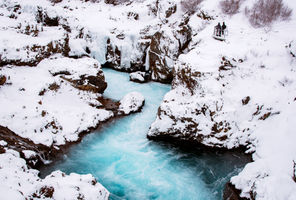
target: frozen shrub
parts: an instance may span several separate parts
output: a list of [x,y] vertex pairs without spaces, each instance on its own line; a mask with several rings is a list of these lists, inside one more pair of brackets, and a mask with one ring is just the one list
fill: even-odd
[[220,6],[222,11],[224,14],[233,15],[237,13],[238,13],[240,6],[242,1],[240,0],[224,0],[220,2]]
[[284,20],[288,20],[290,17],[292,13],[292,9],[284,5],[282,0],[257,0],[251,9],[247,8],[245,9],[245,13],[248,17],[251,24],[255,27],[262,27],[270,25],[275,21],[279,19]]
[[204,0],[182,0],[181,3],[181,8],[185,13],[192,14],[196,12],[197,11],[199,4]]

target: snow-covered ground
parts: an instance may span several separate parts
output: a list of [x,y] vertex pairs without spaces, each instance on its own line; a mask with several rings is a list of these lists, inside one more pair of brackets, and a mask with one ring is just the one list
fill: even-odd
[[[189,24],[193,27],[194,31],[198,31],[198,35],[194,36],[192,40],[198,42],[195,48],[188,53],[181,55],[175,66],[176,75],[173,82],[173,90],[166,95],[160,108],[161,112],[151,127],[149,136],[165,135],[186,140],[192,139],[209,146],[233,148],[243,145],[249,148],[248,152],[252,152],[254,162],[248,164],[238,176],[232,178],[231,181],[238,189],[242,190],[241,197],[260,199],[296,199],[296,187],[293,161],[296,161],[296,149],[295,142],[296,136],[294,128],[296,107],[295,96],[296,87],[295,60],[287,46],[296,39],[292,32],[296,30],[294,13],[289,21],[282,22],[278,21],[269,27],[256,29],[251,26],[243,12],[230,17],[217,12],[218,2],[210,1],[205,1],[201,4],[203,9],[218,16],[212,21],[206,22],[195,16],[191,17]],[[225,21],[228,26],[229,34],[225,42],[215,40],[210,36],[216,23]],[[286,1],[287,5],[295,10],[296,4],[290,1]]]
[[[295,52],[296,4],[292,1],[284,0],[285,4],[294,9],[290,21],[277,21],[270,26],[262,28],[253,28],[244,14],[244,8],[253,4],[253,0],[242,1],[240,12],[232,16],[224,15],[219,7],[219,1],[203,0],[196,15],[186,16],[180,7],[180,1],[156,1],[152,0],[138,1],[125,5],[114,6],[103,2],[95,3],[70,0],[54,4],[44,0],[3,0],[0,5],[0,75],[6,76],[6,83],[0,87],[0,124],[6,126],[19,135],[46,145],[62,145],[69,141],[77,141],[79,133],[111,117],[113,112],[95,108],[101,106],[97,99],[102,94],[89,92],[93,86],[90,79],[78,81],[86,76],[100,76],[100,65],[110,61],[114,68],[135,70],[144,69],[151,72],[153,80],[167,82],[173,78],[173,89],[166,96],[159,110],[159,115],[151,127],[149,136],[167,135],[181,139],[190,138],[206,145],[216,147],[235,148],[243,145],[249,148],[248,152],[253,153],[253,162],[247,165],[239,175],[230,179],[236,188],[241,190],[243,197],[262,199],[296,199],[296,187],[293,161],[296,161],[295,132],[294,128],[296,104]],[[228,35],[225,43],[212,38],[213,27],[219,22],[224,21],[228,27]],[[18,162],[25,162],[13,153],[1,154],[2,175],[0,179],[5,178],[9,165],[4,159],[14,159]],[[37,174],[30,172],[33,178],[30,191],[36,190]],[[201,19],[201,10],[213,18]],[[28,194],[29,190],[21,189],[21,193]],[[20,174],[21,165],[14,172]],[[19,186],[13,184],[10,186],[16,190]],[[92,57],[96,59],[87,58],[82,56]]]
[[[95,75],[101,70],[97,61],[89,58],[74,59],[68,58],[52,57],[49,59],[43,60],[37,67],[28,67],[24,66],[20,67],[6,66],[1,70],[1,74],[5,75],[8,79],[5,85],[1,87],[0,102],[1,115],[0,113],[1,124],[6,126],[16,133],[25,138],[29,138],[34,142],[43,144],[48,146],[55,145],[62,145],[68,142],[77,141],[80,132],[88,130],[91,127],[96,127],[100,121],[104,121],[113,116],[113,113],[104,109],[100,109],[90,106],[90,104],[101,105],[97,99],[101,94],[81,90],[74,88],[72,83],[66,80],[73,79],[79,79],[81,75]],[[51,74],[68,71],[70,75],[58,75],[54,76]]]
[[0,191],[2,195],[1,199],[13,199],[15,200],[32,199],[91,199],[95,200],[99,199],[104,200],[108,200],[109,192],[99,183],[98,183],[92,175],[79,175],[74,173],[67,175],[60,171],[56,171],[41,180],[38,176],[39,171],[34,169],[29,169],[26,164],[25,160],[20,157],[19,153],[6,147],[5,143],[2,140],[0,145],[6,148],[6,153],[0,154],[0,176],[1,184]]

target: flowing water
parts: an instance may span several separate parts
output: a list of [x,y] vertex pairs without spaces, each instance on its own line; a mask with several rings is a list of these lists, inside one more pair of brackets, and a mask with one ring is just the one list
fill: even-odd
[[174,200],[188,200],[192,199],[201,200],[222,199],[222,194],[225,183],[229,181],[230,177],[236,175],[249,160],[249,158],[241,153],[226,152],[208,152],[184,149],[165,143],[150,141],[145,137],[151,123],[155,120],[156,114],[163,97],[170,89],[169,85],[154,83],[141,84],[130,82],[128,74],[118,72],[108,69],[103,69],[108,83],[108,88],[103,95],[113,99],[119,100],[127,93],[133,91],[141,92],[145,97],[145,105],[141,113],[133,114],[129,116],[114,120],[104,125],[97,131],[84,137],[81,143],[71,147],[66,155],[52,165],[44,167],[41,171],[42,176],[47,175],[52,171],[58,169],[68,173],[74,172],[82,174],[92,173],[111,193],[110,199],[131,199],[140,200],[151,199]]

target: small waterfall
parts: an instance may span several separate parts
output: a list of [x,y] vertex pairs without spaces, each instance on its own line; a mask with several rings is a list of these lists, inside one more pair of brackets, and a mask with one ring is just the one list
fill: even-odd
[[149,57],[150,46],[149,46],[146,51],[145,67],[145,70],[148,71],[149,71],[150,66]]

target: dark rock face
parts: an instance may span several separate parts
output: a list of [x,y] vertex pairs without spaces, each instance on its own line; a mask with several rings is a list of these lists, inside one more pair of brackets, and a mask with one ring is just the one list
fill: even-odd
[[48,16],[47,11],[39,7],[37,11],[36,19],[37,23],[41,23],[45,26],[58,26],[59,24],[59,17],[56,17],[58,16],[52,18]]
[[172,15],[177,11],[177,6],[175,3],[174,5],[168,8],[165,13],[166,14],[166,18],[168,18]]
[[179,49],[178,56],[183,53],[185,53],[187,48],[188,48],[190,41],[191,43],[192,37],[192,30],[190,26],[188,25],[189,19],[188,17],[185,17],[180,24],[177,30],[174,34],[175,37],[178,41],[179,45]]
[[243,198],[238,195],[242,192],[240,190],[236,189],[234,185],[229,182],[225,185],[225,188],[223,194],[223,200],[248,200],[247,198]]
[[[58,152],[54,148],[48,147],[44,145],[40,144],[36,144],[29,140],[30,139],[23,138],[17,135],[6,127],[4,127],[0,125],[0,140],[3,140],[7,142],[7,144],[8,148],[12,149],[20,153],[20,156],[25,159],[28,165],[35,168],[43,164],[45,160],[50,160],[48,159],[52,157]],[[23,150],[30,150],[36,152],[36,155],[29,157],[31,158],[26,158],[23,152]],[[4,153],[6,149],[0,148],[0,153]]]
[[165,83],[170,83],[173,78],[173,69],[174,61],[178,58],[180,54],[185,53],[192,39],[192,32],[191,28],[187,25],[189,21],[189,18],[184,18],[177,28],[172,32],[173,36],[172,38],[169,34],[163,31],[158,31],[152,36],[151,41],[149,52],[149,58],[150,68],[152,75],[152,80],[153,80]]
[[2,75],[0,75],[0,86],[5,84],[6,82],[6,77]]
[[105,82],[104,74],[103,74],[102,71],[98,72],[97,76],[89,75],[82,75],[81,74],[80,79],[75,79],[67,78],[62,76],[63,79],[71,83],[76,88],[80,90],[88,91],[96,93],[103,93],[107,87],[107,82]]
[[112,46],[111,41],[109,37],[107,41],[106,58],[106,63],[102,65],[102,67],[113,68],[120,68],[121,60],[121,52],[116,45],[113,49],[113,44]]
[[[162,48],[160,43],[168,39],[170,39],[164,35],[164,32],[156,32],[152,37],[149,52],[149,59],[150,69],[152,73],[152,80],[154,80],[165,83],[169,83],[173,80],[173,76],[171,68],[167,65],[169,65],[167,61],[172,59],[168,56],[168,49],[166,49]],[[170,43],[170,41],[167,42]]]

